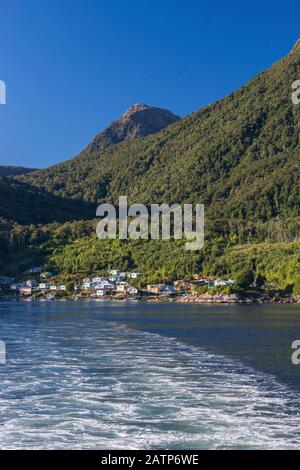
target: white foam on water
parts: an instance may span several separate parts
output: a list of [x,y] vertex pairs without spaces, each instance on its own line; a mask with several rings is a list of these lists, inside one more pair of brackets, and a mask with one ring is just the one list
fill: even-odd
[[212,449],[295,449],[300,446],[300,401],[298,395],[279,383],[272,377],[254,370],[224,356],[211,353],[204,349],[187,346],[174,339],[134,330],[113,322],[100,322],[98,330],[66,342],[63,333],[57,338],[57,331],[45,341],[27,343],[27,356],[16,355],[0,372],[0,448],[5,449]]

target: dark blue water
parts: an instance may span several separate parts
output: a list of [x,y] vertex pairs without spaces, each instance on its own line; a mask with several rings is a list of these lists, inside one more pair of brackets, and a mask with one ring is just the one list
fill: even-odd
[[265,305],[261,306],[196,306],[190,305],[94,302],[36,302],[0,303],[0,339],[7,343],[7,364],[0,367],[0,447],[4,449],[14,448],[101,449],[167,449],[254,449],[300,448],[300,366],[293,366],[291,360],[291,343],[300,337],[300,306]]

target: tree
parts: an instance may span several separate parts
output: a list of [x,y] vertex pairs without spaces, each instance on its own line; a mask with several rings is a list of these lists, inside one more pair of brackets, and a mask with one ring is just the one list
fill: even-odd
[[261,288],[263,287],[266,281],[266,279],[263,275],[259,274],[258,274],[255,281],[256,283],[256,287]]
[[236,279],[236,287],[243,289],[246,289],[250,287],[250,286],[254,281],[254,276],[253,271],[249,268],[250,269],[246,269],[237,274]]

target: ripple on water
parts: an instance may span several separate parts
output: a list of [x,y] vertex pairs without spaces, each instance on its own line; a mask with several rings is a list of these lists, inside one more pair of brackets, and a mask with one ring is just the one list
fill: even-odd
[[279,448],[290,449],[299,447],[300,435],[299,396],[271,377],[248,368],[237,362],[205,350],[184,345],[175,340],[158,335],[132,330],[113,322],[100,322],[101,327],[89,337],[77,336],[66,342],[63,334],[47,332],[47,339],[37,340],[27,345],[29,355],[21,355],[21,345],[15,344],[15,351],[20,350],[6,366],[0,369],[0,440],[2,449],[18,448],[129,449],[174,449]]

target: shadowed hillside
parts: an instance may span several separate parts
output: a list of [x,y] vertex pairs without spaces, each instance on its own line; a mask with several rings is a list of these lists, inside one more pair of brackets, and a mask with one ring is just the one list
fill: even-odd
[[12,180],[9,178],[0,177],[0,218],[23,224],[50,223],[55,221],[64,222],[67,220],[76,220],[89,216],[91,219],[95,213],[93,206],[80,201],[68,200],[55,196],[37,188],[24,183]]
[[34,169],[16,166],[0,166],[0,176],[14,176],[31,173],[32,172],[36,170]]

